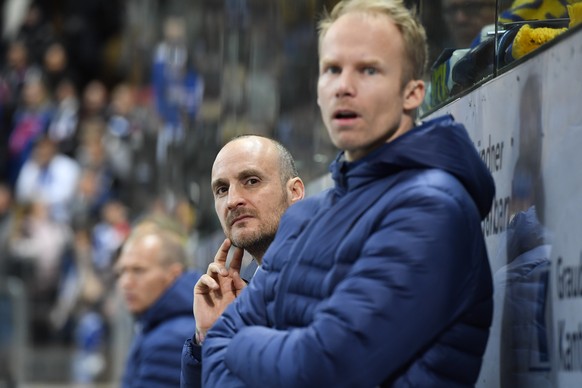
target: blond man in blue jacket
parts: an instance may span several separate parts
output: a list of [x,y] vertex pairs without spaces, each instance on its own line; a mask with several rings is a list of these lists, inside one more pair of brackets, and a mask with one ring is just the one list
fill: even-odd
[[475,149],[464,127],[448,115],[418,124],[414,116],[425,95],[424,70],[426,59],[426,38],[424,29],[400,0],[344,0],[320,22],[318,100],[324,124],[334,145],[341,151],[330,167],[335,186],[318,196],[299,201],[284,213],[277,233],[253,279],[208,332],[202,347],[204,363],[202,370],[204,387],[471,387],[477,380],[492,318],[492,278],[480,222],[489,212],[495,191],[492,176]]

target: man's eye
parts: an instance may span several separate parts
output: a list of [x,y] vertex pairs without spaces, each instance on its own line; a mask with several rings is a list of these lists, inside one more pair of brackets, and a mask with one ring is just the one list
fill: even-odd
[[255,185],[259,183],[260,182],[259,179],[255,178],[249,178],[246,182],[247,185]]
[[218,196],[225,194],[227,192],[227,188],[223,186],[219,187],[218,186],[215,190],[215,195],[219,195]]
[[327,66],[324,72],[334,74],[339,74],[341,71],[341,69],[337,66]]
[[364,72],[369,75],[373,75],[377,73],[377,69],[373,67],[366,67],[365,69],[364,67]]

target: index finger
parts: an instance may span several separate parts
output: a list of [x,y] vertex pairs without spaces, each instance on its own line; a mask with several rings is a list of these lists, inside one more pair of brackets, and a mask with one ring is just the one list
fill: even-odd
[[240,269],[241,269],[244,252],[245,251],[241,248],[237,247],[236,246],[230,263],[229,269],[240,273]]
[[228,253],[230,249],[231,245],[231,243],[229,239],[228,238],[224,240],[216,254],[214,259],[214,263],[221,264],[219,265],[225,266],[226,264]]

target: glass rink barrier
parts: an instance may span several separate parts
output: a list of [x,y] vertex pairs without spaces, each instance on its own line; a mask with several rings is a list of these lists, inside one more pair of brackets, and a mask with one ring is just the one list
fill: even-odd
[[[467,127],[474,143],[496,181],[496,195],[491,212],[482,225],[494,275],[494,318],[489,341],[477,387],[577,387],[582,380],[582,243],[581,234],[582,204],[579,199],[582,188],[582,175],[577,167],[581,163],[582,119],[578,102],[582,97],[582,75],[579,70],[582,62],[582,31],[578,26],[565,27],[561,33],[510,64],[498,68],[500,74],[428,115],[450,113]],[[554,23],[535,22],[526,33],[535,35],[535,29],[555,28]],[[518,21],[518,29],[529,24]],[[569,25],[563,19],[559,25]]]

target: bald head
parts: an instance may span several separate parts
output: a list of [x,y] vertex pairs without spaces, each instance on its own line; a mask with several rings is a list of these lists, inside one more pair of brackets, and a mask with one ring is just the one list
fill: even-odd
[[170,230],[164,229],[157,224],[150,222],[144,222],[134,229],[131,235],[124,244],[114,269],[118,275],[118,284],[123,294],[127,306],[130,312],[137,315],[142,314],[147,311],[176,280],[185,270],[186,255],[183,242],[177,234]]
[[245,249],[260,261],[266,249],[273,239],[281,217],[287,207],[304,196],[304,186],[297,173],[293,159],[288,151],[278,142],[261,136],[245,135],[231,140],[220,150],[213,164],[211,185],[214,194],[215,208],[225,233],[234,245]]
[[230,140],[220,151],[215,161],[220,160],[220,156],[231,153],[234,148],[245,148],[249,153],[256,152],[265,152],[274,157],[273,162],[274,160],[278,164],[280,177],[283,184],[289,180],[298,176],[298,172],[293,158],[289,151],[280,143],[278,141],[265,137],[257,135],[241,135]]

